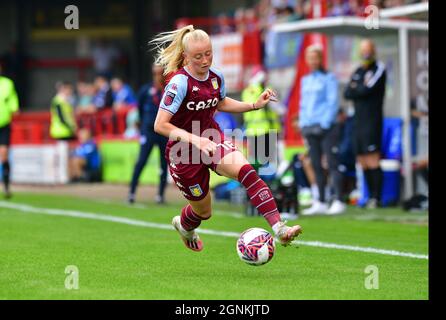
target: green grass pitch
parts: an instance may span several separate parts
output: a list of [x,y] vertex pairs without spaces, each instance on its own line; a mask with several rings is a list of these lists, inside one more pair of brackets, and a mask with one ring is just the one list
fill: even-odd
[[[115,201],[89,200],[75,197],[21,193],[16,193],[11,201],[0,201],[0,299],[232,299],[262,299],[285,300],[316,299],[428,299],[428,259],[304,245],[285,247],[278,246],[271,262],[260,267],[250,266],[240,261],[236,252],[236,237],[201,233],[205,249],[198,253],[186,249],[176,232],[168,227],[173,216],[178,214],[183,202],[174,203],[164,206],[146,203],[134,207]],[[428,255],[428,236],[427,213],[405,213],[397,208],[365,211],[351,206],[347,213],[338,217],[316,216],[299,218],[296,222],[302,225],[304,232],[298,240],[391,250],[422,255]],[[214,217],[202,223],[201,229],[240,233],[250,227],[269,228],[263,217],[244,217],[237,206],[215,203]],[[72,264],[78,268],[78,289],[69,290],[65,286],[67,275],[64,268]],[[367,289],[367,266],[377,266],[377,289]],[[79,217],[79,213],[95,213],[89,218]],[[109,221],[114,217],[122,218],[117,221]],[[137,222],[156,223],[151,225]]]

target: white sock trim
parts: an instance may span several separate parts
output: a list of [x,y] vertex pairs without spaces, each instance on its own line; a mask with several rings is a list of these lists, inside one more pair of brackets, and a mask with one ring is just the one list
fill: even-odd
[[282,224],[281,220],[280,222],[278,222],[272,226],[273,232],[277,235],[279,230],[282,225]]
[[251,170],[245,174],[245,175],[241,181],[240,182],[242,185],[243,183],[243,182],[246,178],[247,176],[253,172],[255,172],[255,170],[253,169]]

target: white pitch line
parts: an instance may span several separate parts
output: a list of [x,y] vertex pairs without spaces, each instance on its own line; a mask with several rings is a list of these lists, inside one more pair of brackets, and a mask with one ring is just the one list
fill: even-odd
[[343,245],[328,243],[317,241],[305,241],[305,243],[301,243],[301,241],[294,241],[300,244],[310,246],[326,248],[346,250],[381,254],[388,255],[405,257],[421,259],[428,259],[428,255],[417,254],[413,253],[401,252],[394,250],[379,249],[370,247],[363,247],[347,245]]
[[[107,221],[119,223],[136,226],[170,230],[174,230],[173,225],[150,222],[103,214],[92,213],[70,210],[35,207],[29,205],[0,201],[0,207],[29,213],[53,215],[58,216],[65,216],[88,219]],[[293,244],[316,247],[335,249],[378,254],[404,257],[428,260],[428,255],[404,252],[393,250],[380,249],[369,247],[363,247],[347,245],[342,245],[317,241],[309,241],[295,240]],[[199,233],[220,236],[231,237],[235,238],[239,237],[240,233],[236,232],[221,231],[198,228]]]

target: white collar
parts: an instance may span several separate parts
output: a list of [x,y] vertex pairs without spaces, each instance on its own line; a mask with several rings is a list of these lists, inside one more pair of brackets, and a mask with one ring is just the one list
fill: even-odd
[[193,78],[198,81],[207,81],[209,77],[209,70],[205,79],[199,79],[193,76],[190,72],[186,67],[187,66],[184,66],[184,70]]

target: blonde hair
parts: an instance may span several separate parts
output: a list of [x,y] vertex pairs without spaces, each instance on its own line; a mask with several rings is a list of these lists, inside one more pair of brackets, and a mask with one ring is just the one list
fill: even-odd
[[[189,25],[173,31],[160,33],[153,39],[149,43],[149,45],[155,46],[156,51],[155,64],[161,65],[164,69],[164,75],[174,72],[184,66],[184,58],[183,54],[186,49],[187,45],[190,40],[210,40],[209,35],[204,31],[200,29],[194,29],[193,25]],[[167,43],[171,43],[166,47],[165,47]]]

